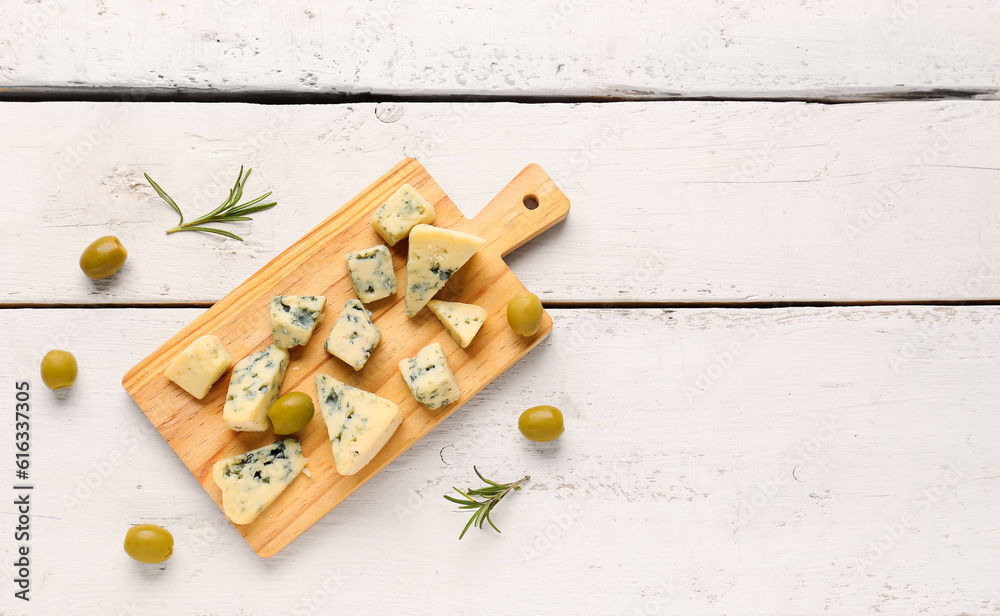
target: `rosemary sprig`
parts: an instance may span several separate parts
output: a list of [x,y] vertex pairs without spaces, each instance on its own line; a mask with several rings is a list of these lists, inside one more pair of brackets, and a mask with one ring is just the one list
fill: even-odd
[[241,237],[227,230],[204,226],[208,224],[227,223],[252,220],[248,215],[274,207],[278,203],[274,202],[261,204],[261,202],[271,195],[271,191],[257,198],[243,204],[239,204],[245,184],[250,175],[252,169],[248,169],[244,176],[242,165],[235,184],[229,193],[229,197],[218,207],[207,214],[185,224],[183,214],[176,202],[147,174],[143,175],[161,198],[178,214],[180,219],[178,225],[166,231],[167,234],[185,231],[196,231],[212,233],[238,240],[243,241]]
[[[460,499],[444,494],[444,498],[459,505],[460,510],[475,509],[471,518],[465,526],[459,538],[463,538],[468,529],[474,525],[483,529],[483,524],[487,522],[499,533],[501,532],[490,518],[490,513],[503,497],[512,491],[517,491],[521,489],[521,485],[531,479],[527,474],[524,478],[511,483],[503,484],[492,481],[486,478],[474,467],[475,474],[488,485],[484,487],[476,489],[469,488],[464,492],[454,487],[452,488],[465,498]],[[482,497],[481,502],[474,497]]]

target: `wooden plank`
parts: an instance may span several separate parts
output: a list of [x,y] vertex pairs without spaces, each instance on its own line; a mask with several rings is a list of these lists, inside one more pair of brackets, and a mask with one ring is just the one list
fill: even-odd
[[1000,83],[999,44],[993,34],[1000,15],[997,0],[956,0],[951,2],[846,0],[824,4],[788,0],[736,0],[686,5],[674,3],[590,3],[579,0],[549,0],[490,6],[444,3],[431,12],[416,4],[390,0],[365,3],[343,0],[330,4],[279,8],[234,0],[195,3],[167,0],[152,10],[142,5],[110,6],[45,0],[0,5],[0,39],[9,42],[0,49],[0,85],[15,93],[91,87],[228,93],[265,92],[396,95],[603,96],[634,98],[692,96],[864,98],[924,91],[944,96],[956,90],[996,98]]
[[[406,159],[395,167],[133,367],[122,380],[127,391],[221,509],[222,497],[213,475],[215,462],[275,442],[273,432],[236,432],[226,429],[221,418],[228,378],[220,379],[205,398],[199,401],[166,379],[163,372],[192,341],[206,334],[217,335],[236,361],[273,344],[269,307],[272,297],[280,295],[325,295],[328,313],[308,345],[294,349],[281,392],[302,391],[313,396],[316,375],[325,374],[396,403],[403,415],[403,423],[375,458],[355,475],[342,476],[337,473],[323,416],[318,412],[307,429],[297,434],[312,475],[306,480],[295,481],[267,511],[250,524],[236,526],[255,552],[266,558],[275,555],[542,341],[551,330],[551,320],[545,313],[538,334],[527,339],[514,333],[506,322],[506,304],[511,298],[528,292],[500,258],[566,217],[570,203],[538,166],[528,166],[475,218],[467,221],[416,159]],[[374,211],[405,183],[413,187],[433,205],[435,226],[475,234],[487,242],[435,297],[474,304],[486,309],[487,318],[471,346],[462,350],[428,309],[410,318],[404,313],[407,273],[406,241],[390,248],[400,289],[394,296],[367,305],[383,338],[361,372],[328,354],[322,344],[345,301],[356,298],[343,258],[349,253],[383,243],[370,223]],[[415,400],[398,370],[399,362],[435,341],[441,344],[461,389],[460,398],[446,407],[432,411]],[[537,207],[529,210],[522,203],[528,194],[535,198]]]
[[[474,215],[528,162],[540,163],[574,203],[574,216],[507,260],[517,277],[547,302],[702,302],[891,301],[999,298],[1000,233],[1000,102],[944,102],[849,105],[682,102],[573,105],[453,104],[282,106],[227,104],[107,104],[61,103],[0,105],[0,132],[8,145],[0,161],[0,176],[12,178],[0,252],[0,303],[213,303],[268,262],[404,156],[417,157],[468,217]],[[143,180],[147,171],[193,216],[221,203],[241,164],[255,167],[247,191],[273,190],[279,206],[236,228],[246,243],[195,234],[163,235],[177,218]],[[77,268],[78,255],[94,238],[117,234],[130,251],[129,263],[111,280],[91,283]]]
[[[118,384],[122,373],[201,312],[194,309],[0,310],[0,335],[7,352],[0,360],[5,392],[21,377],[32,383],[32,478],[36,486],[31,547],[33,591],[30,613],[58,613],[70,601],[80,613],[294,613],[336,608],[347,613],[469,613],[468,598],[500,578],[536,613],[608,614],[655,613],[782,615],[828,612],[836,614],[991,613],[1000,605],[994,564],[1000,545],[995,519],[1000,500],[997,397],[999,308],[982,306],[746,310],[556,310],[549,338],[283,552],[267,562],[256,558]],[[470,485],[473,465],[501,479],[531,474],[529,486],[496,509],[502,534],[482,531],[457,540],[464,519],[440,496],[452,487]],[[133,563],[119,549],[127,526],[142,522],[160,523],[175,533],[176,553],[162,570]],[[567,432],[551,446],[526,443],[514,426],[519,411],[537,403],[554,403],[566,413]],[[40,387],[36,361],[53,345],[76,352],[82,371],[76,386],[59,395]],[[510,602],[479,602],[476,614],[522,613]],[[12,452],[13,430],[2,430],[0,451]],[[8,548],[0,569],[10,589],[12,569]],[[0,520],[12,527],[14,506],[4,500]],[[20,608],[8,594],[1,604],[13,614]]]

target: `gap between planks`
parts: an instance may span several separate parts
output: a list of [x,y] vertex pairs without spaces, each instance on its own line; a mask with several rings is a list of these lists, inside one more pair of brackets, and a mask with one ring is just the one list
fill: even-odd
[[1000,95],[1000,89],[994,87],[972,88],[932,88],[909,90],[875,90],[871,91],[833,90],[825,94],[811,94],[807,91],[785,95],[764,96],[751,93],[743,95],[733,93],[686,95],[680,92],[667,94],[637,91],[616,96],[584,95],[534,95],[482,94],[404,95],[342,92],[299,93],[283,91],[248,91],[231,92],[208,89],[44,86],[0,88],[0,102],[169,102],[236,103],[272,105],[308,105],[366,103],[480,103],[565,104],[639,102],[766,102],[780,103],[797,102],[834,105],[866,103],[953,100],[996,100]]
[[[987,300],[930,300],[837,302],[833,301],[751,302],[591,302],[584,301],[578,302],[542,302],[543,308],[550,310],[627,309],[670,309],[674,310],[693,309],[725,309],[729,310],[750,309],[821,308],[916,306],[941,307],[954,306],[1000,306],[1000,298]],[[76,309],[84,310],[89,309],[207,309],[213,306],[215,302],[191,302],[189,303],[175,303],[67,304],[58,304],[20,303],[0,305],[0,310],[51,309],[55,310]]]

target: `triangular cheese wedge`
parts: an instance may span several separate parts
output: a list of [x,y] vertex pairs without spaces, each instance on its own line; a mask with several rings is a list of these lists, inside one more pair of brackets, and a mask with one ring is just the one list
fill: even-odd
[[486,244],[485,240],[467,233],[442,228],[424,224],[419,224],[412,228],[409,237],[405,307],[405,313],[409,316],[415,316],[460,268],[480,249]]
[[317,391],[321,411],[329,433],[337,472],[342,475],[352,475],[368,464],[388,441],[402,421],[402,414],[397,405],[372,393],[347,385],[327,375],[319,374],[316,378]]
[[483,325],[487,314],[485,309],[475,305],[456,302],[447,302],[439,300],[430,300],[426,306],[436,315],[456,342],[463,348],[467,347]]
[[214,480],[222,492],[223,508],[227,517],[236,524],[249,524],[285,490],[305,467],[307,460],[302,454],[300,442],[293,438],[288,438],[218,462],[213,467]]
[[311,337],[318,321],[322,319],[326,301],[325,296],[277,296],[272,298],[270,306],[270,313],[274,342],[277,347],[283,349],[289,349],[306,344]]

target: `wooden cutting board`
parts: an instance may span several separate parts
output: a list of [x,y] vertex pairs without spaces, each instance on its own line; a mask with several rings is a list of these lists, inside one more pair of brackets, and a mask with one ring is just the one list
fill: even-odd
[[[294,349],[280,393],[303,391],[317,399],[314,377],[320,372],[398,403],[405,419],[382,451],[355,476],[341,476],[336,472],[328,434],[318,407],[312,422],[298,434],[312,477],[302,475],[250,525],[235,525],[255,552],[265,558],[277,553],[539,343],[551,331],[552,321],[546,313],[538,335],[526,339],[513,334],[506,321],[506,304],[512,296],[528,292],[501,258],[567,217],[569,201],[537,164],[527,166],[472,221],[465,218],[417,160],[405,159],[131,369],[123,378],[123,386],[221,509],[221,493],[211,476],[214,462],[278,440],[273,433],[232,432],[223,424],[222,413],[230,372],[223,375],[203,400],[196,400],[162,375],[169,364],[191,341],[204,334],[218,335],[236,362],[272,343],[268,302],[275,295],[326,295],[327,311],[307,346]],[[370,225],[372,213],[403,183],[409,183],[435,206],[436,226],[468,232],[486,239],[488,243],[454,276],[435,298],[477,304],[487,310],[486,322],[467,350],[459,347],[428,308],[411,318],[404,315],[407,245],[405,240],[390,248],[399,289],[395,295],[367,305],[384,337],[359,373],[325,351],[322,344],[345,301],[355,297],[343,259],[347,253],[384,243]],[[441,342],[462,391],[459,401],[433,411],[415,402],[396,365],[433,341]]]

